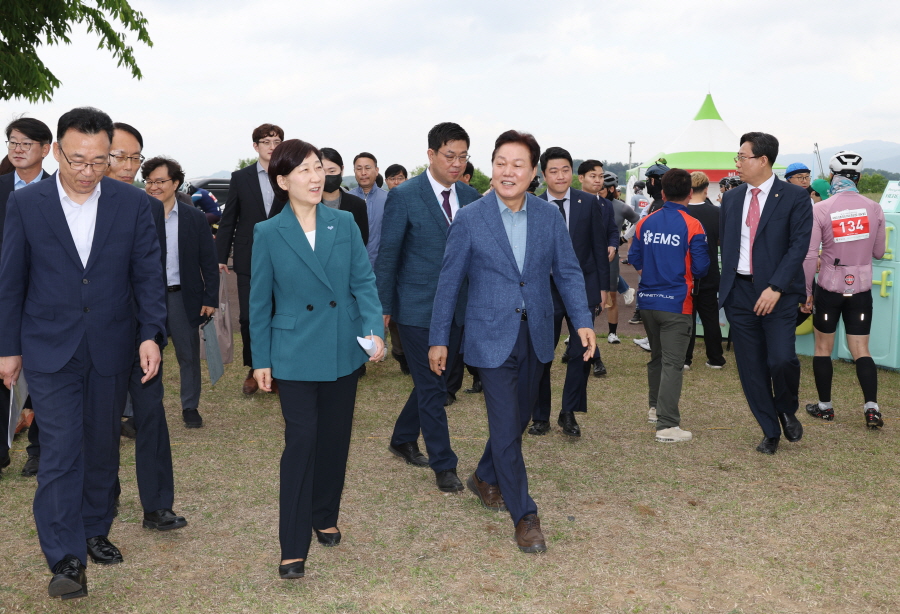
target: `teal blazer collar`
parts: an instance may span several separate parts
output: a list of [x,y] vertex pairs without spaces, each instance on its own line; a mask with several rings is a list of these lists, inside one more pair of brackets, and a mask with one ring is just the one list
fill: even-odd
[[291,248],[320,280],[328,289],[333,290],[323,266],[328,260],[334,244],[338,226],[338,218],[332,210],[321,203],[317,204],[316,217],[316,247],[315,252],[311,247],[300,224],[288,203],[278,215],[278,230],[286,242]]

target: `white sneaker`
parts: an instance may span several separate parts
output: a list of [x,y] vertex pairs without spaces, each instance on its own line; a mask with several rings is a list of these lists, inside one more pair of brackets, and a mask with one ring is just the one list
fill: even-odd
[[650,408],[648,412],[648,422],[654,424],[658,422],[657,417],[656,408]]
[[725,366],[723,365],[714,365],[707,361],[706,364],[707,367],[714,369],[721,369]]
[[691,366],[687,364],[684,364],[683,367],[683,371],[689,371],[691,368]]
[[629,305],[633,304],[635,297],[635,288],[629,288],[626,292],[622,294],[624,301],[625,305]]
[[633,342],[640,347],[649,353],[651,350],[649,340],[647,337],[639,339],[634,339]]
[[677,426],[656,431],[656,442],[669,443],[686,442],[692,440],[692,433],[684,430]]
[[620,344],[620,340],[618,336],[614,333],[609,333],[607,339],[609,344]]

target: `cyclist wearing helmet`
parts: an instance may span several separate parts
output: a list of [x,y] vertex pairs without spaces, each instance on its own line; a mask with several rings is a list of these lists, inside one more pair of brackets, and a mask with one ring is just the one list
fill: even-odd
[[649,199],[642,193],[646,186],[645,182],[641,181],[638,181],[633,185],[634,193],[631,199],[631,206],[636,213],[640,214],[649,204]]
[[647,179],[647,187],[648,195],[651,199],[651,204],[647,207],[645,207],[642,216],[649,215],[662,207],[664,203],[662,196],[661,177],[670,170],[666,165],[664,159],[660,159],[645,171],[645,175]]
[[[621,231],[626,220],[636,225],[640,218],[633,208],[625,204],[620,198],[618,191],[618,178],[616,174],[611,172],[603,172],[602,177],[602,190],[598,194],[612,203],[615,222],[615,226]],[[620,270],[618,252],[618,247],[615,256],[610,262],[610,290],[608,294],[607,308],[608,308],[607,316],[609,331],[607,339],[610,344],[619,344],[620,340],[617,335],[618,318],[619,314],[617,298],[620,284]],[[631,304],[635,293],[634,289],[628,288],[626,283],[624,293],[626,304]],[[579,170],[580,172],[583,166],[588,163],[583,163]],[[624,241],[620,238],[620,245]]]
[[[856,365],[857,376],[863,393],[865,424],[872,429],[881,428],[883,422],[877,401],[877,370],[868,348],[873,305],[871,292],[872,258],[881,259],[885,252],[885,218],[881,205],[859,194],[857,186],[862,168],[862,157],[853,152],[841,151],[832,158],[829,165],[831,172],[831,197],[813,206],[814,221],[809,249],[804,262],[808,298],[803,310],[808,313],[812,309],[815,340],[813,367],[819,402],[807,405],[806,410],[812,416],[831,421],[834,417],[831,395],[833,368],[831,358],[838,318],[842,318],[846,329],[848,346]],[[819,264],[818,278],[813,286],[818,260]]]

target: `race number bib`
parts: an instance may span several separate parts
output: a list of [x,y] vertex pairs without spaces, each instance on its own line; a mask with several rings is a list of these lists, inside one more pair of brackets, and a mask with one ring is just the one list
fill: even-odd
[[866,209],[855,209],[831,213],[832,228],[835,242],[838,243],[855,241],[869,238],[869,221]]

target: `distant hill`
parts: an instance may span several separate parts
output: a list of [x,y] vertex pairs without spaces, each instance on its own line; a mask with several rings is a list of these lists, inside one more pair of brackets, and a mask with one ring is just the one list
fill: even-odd
[[[827,173],[827,166],[830,159],[837,151],[848,150],[853,151],[863,156],[865,167],[870,168],[881,169],[892,172],[900,172],[900,144],[881,140],[868,140],[834,147],[823,148],[820,150],[822,164]],[[805,154],[779,154],[777,163],[787,165],[794,162],[802,162],[818,173],[818,165],[814,155],[811,151]]]

